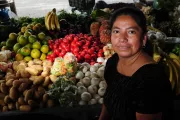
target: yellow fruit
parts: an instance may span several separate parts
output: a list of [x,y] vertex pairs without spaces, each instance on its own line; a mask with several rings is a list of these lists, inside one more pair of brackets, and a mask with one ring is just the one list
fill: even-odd
[[37,41],[37,39],[36,35],[30,35],[28,38],[29,43],[33,43]]
[[21,35],[18,40],[18,44],[19,43],[23,46],[27,44],[28,44],[28,40],[27,37],[26,37],[22,35]]
[[24,60],[28,62],[28,61],[32,60],[32,57],[31,56],[28,56],[24,57]]
[[9,35],[9,39],[12,40],[16,40],[18,35],[15,33],[10,33]]
[[20,61],[23,60],[23,55],[22,55],[18,53],[17,55],[16,53],[15,59],[16,61]]
[[49,46],[47,45],[42,45],[41,49],[40,49],[42,53],[48,53],[49,51]]
[[40,58],[41,54],[41,52],[37,49],[33,49],[31,52],[31,57],[35,59]]
[[41,43],[37,41],[33,43],[32,46],[33,49],[40,49],[41,47]]
[[16,43],[13,47],[13,49],[16,53],[21,47],[20,43]]
[[41,32],[38,34],[38,38],[41,40],[44,40],[46,36],[43,32]]
[[46,58],[46,54],[44,53],[42,53],[40,57],[40,60],[45,60]]

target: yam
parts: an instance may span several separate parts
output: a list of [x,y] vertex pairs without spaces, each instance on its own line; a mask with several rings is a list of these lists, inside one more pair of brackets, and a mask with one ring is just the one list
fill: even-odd
[[10,97],[8,96],[10,95],[6,95],[4,98],[4,102],[7,104],[11,102],[12,101]]
[[30,105],[21,105],[19,108],[20,111],[27,112],[31,111],[31,109],[32,109]]
[[14,73],[13,69],[9,68],[8,68],[6,72],[9,73],[13,74]]
[[38,107],[39,106],[37,102],[33,100],[28,100],[28,103],[31,107],[32,108]]
[[19,69],[18,71],[17,71],[15,76],[17,77],[15,78],[21,78],[21,74]]
[[3,112],[7,112],[8,110],[8,106],[3,106],[2,111]]
[[24,99],[24,97],[19,97],[17,102],[18,102],[19,105],[25,105],[26,103]]
[[26,102],[33,97],[33,90],[31,89],[29,89],[25,94],[24,98],[25,102]]
[[24,92],[23,90],[23,96],[25,96],[25,95],[28,90],[27,88]]
[[50,99],[47,101],[47,107],[49,108],[54,106],[54,101]]
[[6,86],[11,87],[13,84],[14,79],[11,79],[6,81]]
[[41,94],[45,94],[46,90],[45,91],[44,87],[40,86],[39,85],[38,90]]
[[5,94],[8,94],[9,89],[8,86],[7,87],[5,83],[1,83],[0,88],[1,92]]
[[43,102],[46,103],[48,101],[49,95],[45,93],[43,96]]
[[28,78],[19,78],[19,82],[20,81],[23,83],[27,83],[28,85],[32,83],[32,81]]
[[21,83],[21,84],[18,89],[19,92],[21,92],[25,91],[28,87],[28,83]]
[[22,82],[18,80],[14,80],[13,83],[13,87],[18,88],[21,84]]
[[8,106],[9,111],[10,110],[14,110],[15,108],[15,104],[13,103],[9,103]]
[[16,100],[18,97],[18,93],[19,95],[17,88],[13,87],[11,87],[9,92],[9,96],[12,100]]

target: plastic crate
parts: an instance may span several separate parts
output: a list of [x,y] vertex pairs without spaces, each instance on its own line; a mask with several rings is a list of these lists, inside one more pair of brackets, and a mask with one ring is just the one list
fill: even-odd
[[69,4],[71,7],[75,7],[82,10],[86,10],[92,8],[93,8],[93,7],[95,4],[95,0],[69,0]]

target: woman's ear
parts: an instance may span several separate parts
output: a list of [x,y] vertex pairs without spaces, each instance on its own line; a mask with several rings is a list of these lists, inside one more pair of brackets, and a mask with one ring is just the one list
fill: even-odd
[[145,47],[146,45],[147,40],[147,36],[146,33],[143,37],[142,46]]

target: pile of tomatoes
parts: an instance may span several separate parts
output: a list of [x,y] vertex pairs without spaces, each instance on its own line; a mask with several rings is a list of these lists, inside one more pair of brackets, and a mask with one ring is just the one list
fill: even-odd
[[49,40],[48,42],[49,46],[52,51],[52,53],[48,55],[47,54],[47,59],[51,61],[55,61],[53,60],[57,57],[63,57],[67,52],[71,52],[76,56],[77,60],[78,63],[87,62],[93,65],[96,61],[98,57],[103,57],[103,50],[104,44],[101,43],[99,37],[86,34],[79,33],[81,34],[71,34],[67,35],[63,38],[61,38],[53,40]]

